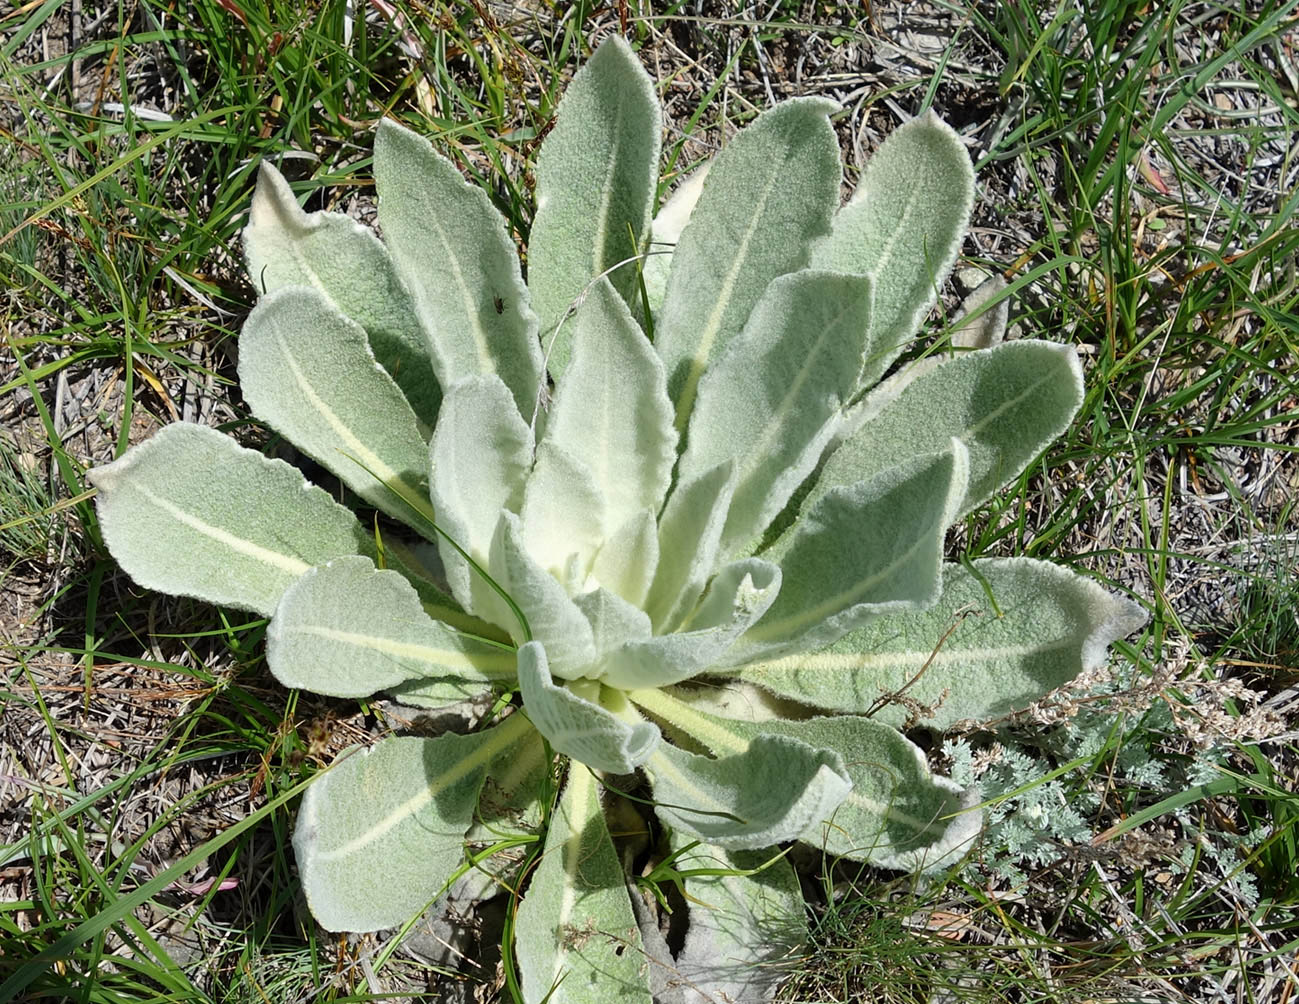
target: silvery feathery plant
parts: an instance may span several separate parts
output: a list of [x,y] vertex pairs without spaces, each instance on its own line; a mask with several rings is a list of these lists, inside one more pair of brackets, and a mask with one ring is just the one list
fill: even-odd
[[[655,211],[662,118],[652,83],[625,43],[603,44],[573,80],[539,156],[526,285],[503,217],[425,139],[387,120],[378,128],[374,164],[383,241],[341,214],[302,212],[278,172],[263,166],[244,240],[251,277],[265,291],[239,338],[241,391],[255,415],[337,476],[356,498],[422,537],[372,529],[295,469],[200,425],[175,423],[92,475],[105,536],[119,562],[141,585],[269,615],[267,664],[283,684],[343,698],[390,692],[404,702],[435,708],[496,692],[492,714],[467,734],[391,738],[346,754],[307,789],[293,841],[310,910],[327,930],[364,932],[400,924],[421,912],[464,867],[467,848],[540,828],[531,868],[509,879],[520,894],[507,960],[528,1002],[754,997],[770,983],[769,959],[798,945],[805,928],[798,879],[773,846],[800,839],[832,855],[913,870],[950,862],[979,829],[970,795],[927,769],[924,755],[895,728],[906,719],[933,727],[1005,713],[1070,680],[1144,620],[1140,607],[1056,566],[1027,558],[944,564],[944,531],[1030,462],[1073,418],[1083,393],[1074,350],[1042,341],[1001,342],[1002,308],[981,306],[945,352],[887,375],[925,316],[958,251],[973,200],[972,166],[955,133],[931,114],[902,127],[876,152],[844,207],[832,102],[801,97],[766,110]],[[604,815],[607,787],[645,791],[660,824],[658,851],[684,879],[690,921],[674,958],[642,915]]]

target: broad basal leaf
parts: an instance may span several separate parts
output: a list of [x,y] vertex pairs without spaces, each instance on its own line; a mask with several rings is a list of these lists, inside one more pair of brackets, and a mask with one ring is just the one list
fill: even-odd
[[843,760],[834,750],[814,748],[794,739],[778,736],[758,736],[742,752],[714,758],[685,751],[665,743],[658,746],[645,765],[652,780],[656,812],[669,827],[725,848],[762,848],[799,837],[806,829],[830,817],[852,788]]
[[210,428],[189,423],[170,424],[112,464],[89,471],[87,477],[98,490],[97,515],[113,556],[138,584],[153,589],[270,615],[284,591],[309,568],[341,555],[372,552],[373,540],[350,512],[322,490],[310,485],[296,468],[237,445],[231,438]]
[[421,693],[426,703],[440,690],[444,705],[478,695],[498,682],[515,679],[515,652],[466,638],[427,616],[414,587],[398,572],[377,569],[367,557],[353,556],[335,559],[306,572],[283,594],[267,635],[267,663],[273,673],[284,685],[338,697],[363,697],[413,678],[425,678],[439,687],[426,686]]
[[829,456],[807,504],[833,487],[871,477],[900,458],[941,449],[955,436],[969,451],[970,475],[968,492],[960,511],[967,512],[989,498],[996,489],[1015,476],[1067,427],[1081,404],[1083,393],[1082,371],[1073,347],[1032,340],[1007,342],[987,350],[962,354],[911,381],[896,399],[888,402]]
[[805,270],[777,278],[767,289],[741,334],[722,350],[701,381],[686,448],[679,465],[678,478],[687,483],[723,461],[735,461],[737,482],[722,540],[722,553],[732,556],[760,534],[814,468],[830,436],[836,416],[856,391],[858,373],[868,346],[870,331],[871,279]]
[[579,764],[573,766],[563,795],[551,819],[545,849],[517,912],[514,946],[521,974],[524,999],[530,1004],[604,1004],[611,1001],[650,1004],[647,965],[623,876],[623,869],[605,823],[594,776]]
[[575,357],[561,378],[547,426],[546,441],[555,443],[588,465],[607,504],[600,530],[603,538],[646,507],[657,512],[666,493],[676,455],[677,434],[672,426],[672,408],[667,396],[663,366],[619,295],[605,279],[593,285],[573,320]]
[[343,213],[301,211],[285,178],[268,162],[263,160],[243,239],[250,279],[262,296],[286,286],[309,286],[325,294],[343,314],[364,328],[376,358],[405,394],[427,435],[435,420],[441,395],[428,354],[427,341],[409,295],[397,276],[387,249],[370,230]]
[[973,202],[974,176],[969,157],[955,132],[930,111],[896,130],[868,161],[851,200],[835,216],[831,235],[817,246],[810,261],[814,267],[869,276],[874,280],[873,350],[862,374],[862,387],[872,386],[915,333],[930,308],[956,257],[965,234]]
[[905,870],[926,870],[952,864],[982,829],[982,813],[971,808],[977,800],[976,792],[964,793],[950,780],[930,773],[923,752],[891,727],[862,717],[842,717],[757,723],[731,722],[731,726],[752,736],[770,734],[792,737],[814,747],[834,750],[843,757],[853,787],[831,817],[805,832],[802,839],[829,854]]
[[414,588],[427,615],[462,633],[509,644],[509,634],[500,628],[466,612],[445,587],[446,573],[436,544],[423,539],[413,543],[396,536],[383,535],[382,540],[383,550],[381,566],[397,571],[410,582]]
[[[508,388],[494,375],[470,378],[447,389],[429,452],[431,496],[442,532],[485,568],[502,508],[517,512],[521,507],[526,479],[534,457],[532,431],[513,406]],[[449,586],[457,600],[468,609],[481,613],[490,589],[449,541],[439,538],[438,545]]]
[[541,384],[542,365],[536,318],[529,306],[516,252],[505,222],[483,190],[466,182],[452,163],[434,151],[428,140],[386,118],[380,124],[375,139],[375,173],[379,196],[379,222],[401,279],[410,291],[423,326],[430,336],[430,356],[443,389],[469,376],[496,373],[509,388],[521,415],[531,419]]
[[644,252],[656,186],[662,118],[653,83],[624,40],[615,35],[602,44],[574,77],[558,107],[555,124],[540,148],[536,172],[537,209],[528,245],[528,284],[538,316],[550,371],[557,379],[565,370],[571,353],[571,326],[561,320],[595,278],[607,272],[610,283],[629,304],[638,300],[636,256]]
[[[436,738],[389,738],[368,749],[352,748],[307,788],[298,817],[293,842],[303,887],[313,915],[326,930],[367,932],[404,923],[430,904],[464,859],[463,837],[472,820],[486,768],[497,757],[531,733],[524,715],[515,714],[494,728],[468,735],[447,734]],[[375,864],[382,863],[381,881]]]
[[772,279],[806,265],[811,241],[827,233],[836,207],[841,176],[836,138],[827,117],[837,106],[819,97],[788,100],[765,112],[736,136],[715,160],[690,219],[676,246],[663,307],[655,331],[655,345],[666,366],[679,431],[686,428],[702,374],[721,349],[739,332]]
[[[465,836],[467,854],[473,854],[511,838],[539,834],[543,821],[543,802],[548,813],[554,796],[553,757],[547,755],[542,738],[534,731],[489,764],[480,793],[475,819]],[[474,868],[481,880],[477,883],[480,899],[490,898],[512,887],[530,848],[527,844],[504,849],[480,861]],[[466,923],[474,923],[477,917],[465,917]]]
[[427,493],[427,445],[408,402],[390,376],[376,364],[363,329],[345,316],[317,289],[288,286],[262,299],[250,315],[240,336],[239,371],[242,394],[255,414],[338,476],[364,500],[427,534],[431,532],[417,516],[433,519]]
[[783,576],[780,594],[765,616],[746,633],[731,660],[735,666],[759,657],[762,645],[803,650],[824,645],[874,616],[921,611],[939,599],[943,537],[963,499],[968,469],[964,446],[953,439],[947,451],[902,460],[869,480],[829,491],[803,512],[793,528],[764,556],[779,563]]
[[760,1004],[772,1000],[779,983],[793,973],[800,962],[799,950],[807,939],[806,911],[798,878],[788,860],[774,851],[730,851],[704,843],[688,846],[686,837],[673,835],[671,847],[679,853],[673,865],[686,874],[685,891],[690,898],[689,920],[682,948],[676,959],[676,977],[670,982],[680,988],[686,1004],[714,1004],[720,1000]]
[[546,651],[539,642],[528,642],[518,650],[518,677],[527,715],[553,748],[595,769],[620,774],[630,773],[646,760],[660,741],[658,728],[646,721],[632,724],[616,716],[598,704],[599,684],[591,680],[574,681],[569,687],[555,684],[548,667]]
[[744,721],[703,712],[680,698],[689,694],[683,689],[676,692],[665,690],[634,690],[627,695],[632,702],[684,732],[718,757],[739,756],[762,735],[790,737],[815,749],[831,751],[840,756],[853,787],[830,816],[815,823],[801,837],[829,854],[910,870],[950,864],[981,829],[981,814],[969,811],[974,795],[966,796],[950,780],[930,774],[922,752],[890,726],[860,717],[817,718],[803,721]]
[[[942,730],[961,720],[983,721],[1021,708],[1104,661],[1108,644],[1137,630],[1147,618],[1140,606],[1054,564],[1024,558],[976,560],[971,571],[960,565],[944,565],[942,597],[932,609],[910,617],[875,620],[820,651],[752,663],[734,674],[785,697],[821,708],[860,713],[879,706],[877,718],[899,723],[920,708],[934,709],[921,719]],[[907,706],[890,701],[896,694],[905,694]]]

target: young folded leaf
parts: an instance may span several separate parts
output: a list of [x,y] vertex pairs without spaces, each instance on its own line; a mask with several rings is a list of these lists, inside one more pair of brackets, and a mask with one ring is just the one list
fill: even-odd
[[698,403],[691,418],[689,439],[678,469],[678,477],[689,482],[725,460],[735,461],[737,481],[722,539],[723,554],[733,555],[762,532],[812,471],[836,427],[839,414],[853,396],[863,358],[870,352],[872,285],[868,278],[804,270],[775,279],[759,302],[742,333],[726,347],[700,383]]
[[555,684],[547,664],[545,649],[537,642],[530,642],[519,649],[519,681],[528,713],[536,727],[555,749],[599,770],[620,774],[633,771],[649,757],[660,740],[659,729],[647,722],[627,723],[599,704],[599,683],[583,680],[580,694],[577,689]]

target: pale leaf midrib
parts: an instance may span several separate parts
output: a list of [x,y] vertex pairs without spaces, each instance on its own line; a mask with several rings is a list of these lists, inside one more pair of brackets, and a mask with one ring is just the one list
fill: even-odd
[[897,223],[893,228],[877,259],[869,268],[867,273],[873,278],[879,276],[887,267],[905,228],[914,210],[918,196],[918,186],[913,186],[906,199],[902,214]]
[[697,712],[684,702],[672,697],[662,690],[645,688],[629,691],[626,696],[635,704],[675,725],[705,745],[716,755],[722,755],[723,751],[736,754],[744,753],[750,745],[749,739],[729,731]]
[[1035,380],[1020,393],[1011,398],[1004,400],[994,409],[977,422],[969,427],[965,435],[961,437],[963,443],[968,446],[968,439],[973,439],[985,426],[994,421],[1009,410],[1016,407],[1032,395],[1036,393],[1039,388],[1056,378],[1056,374],[1049,372],[1047,374]]
[[459,650],[406,642],[316,625],[299,625],[289,629],[286,634],[304,634],[374,651],[400,659],[407,659],[443,669],[472,671],[486,681],[514,677],[515,660],[512,653],[485,653],[480,656],[472,656]]
[[314,387],[299,366],[282,335],[275,334],[275,341],[282,354],[287,367],[310,405],[324,418],[326,423],[371,473],[383,482],[402,481],[398,474],[363,443],[315,391]]
[[260,562],[282,570],[293,576],[300,576],[310,569],[310,564],[294,556],[275,551],[236,535],[227,530],[212,525],[185,511],[170,501],[137,483],[129,486],[180,522],[202,534]]
[[435,214],[429,214],[429,219],[443,248],[456,285],[461,294],[466,321],[474,338],[474,342],[480,372],[497,372],[487,342],[487,338],[470,289],[465,280],[460,260],[444,229],[438,221]]
[[[304,372],[300,368],[282,335],[277,334],[273,336],[287,366],[308,402],[324,419],[326,423],[352,452],[349,458],[405,504],[432,520],[432,511],[422,499],[422,493],[408,482],[362,442],[317,393]],[[344,457],[349,455],[340,451]]]
[[[307,277],[311,285],[329,302],[337,305],[317,271],[308,260],[299,240],[290,237],[289,244],[289,251]],[[304,234],[312,233],[312,227],[303,227]],[[286,224],[285,229],[290,229]],[[288,221],[281,221],[287,224]]]
[[618,168],[621,134],[620,127],[623,111],[620,101],[615,106],[614,119],[610,133],[613,137],[606,162],[605,175],[600,193],[599,206],[596,218],[596,232],[592,248],[592,275],[599,276],[613,263],[608,261],[610,256],[605,244],[609,239],[609,215],[615,186],[614,181],[618,174]]
[[1051,645],[1014,645],[967,649],[954,648],[935,651],[931,649],[901,650],[867,653],[846,653],[826,652],[786,656],[772,660],[761,660],[743,666],[743,672],[762,674],[804,670],[820,672],[851,672],[871,669],[912,668],[924,665],[931,667],[967,663],[972,661],[987,662],[1044,654],[1068,649],[1078,644],[1074,639]]
[[[575,765],[570,771],[570,791],[574,812],[573,818],[569,819],[570,832],[562,847],[562,858],[563,870],[560,901],[558,905],[556,931],[566,931],[576,905],[578,885],[582,860],[582,838],[589,818],[586,812],[594,779],[592,773]],[[555,953],[549,986],[556,986],[563,970],[567,954],[562,950]]]
[[850,803],[862,810],[885,820],[895,820],[905,825],[919,834],[928,834],[937,830],[940,837],[947,827],[938,816],[925,820],[893,807],[893,802],[884,803],[863,795],[854,787],[845,798],[845,802]]

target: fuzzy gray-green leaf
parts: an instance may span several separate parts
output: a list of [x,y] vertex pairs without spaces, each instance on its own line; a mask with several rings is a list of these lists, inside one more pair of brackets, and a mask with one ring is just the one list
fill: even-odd
[[684,430],[694,405],[699,379],[720,350],[738,334],[772,279],[807,265],[811,241],[828,233],[838,197],[841,176],[837,140],[827,117],[837,106],[822,98],[794,98],[767,110],[735,137],[714,161],[698,202],[674,252],[666,296],[655,331],[655,346],[666,365],[678,430]]
[[270,615],[285,590],[311,567],[342,555],[372,552],[373,542],[353,515],[322,490],[309,484],[296,468],[238,445],[231,438],[210,428],[189,423],[173,423],[111,464],[89,471],[88,478],[98,490],[96,504],[100,524],[112,554],[134,580],[145,587]]
[[704,843],[686,848],[686,838],[673,835],[671,847],[679,852],[674,865],[688,875],[684,890],[690,898],[689,924],[675,967],[686,1004],[714,1004],[720,1000],[760,1004],[773,999],[779,983],[793,973],[800,961],[799,950],[807,939],[806,909],[798,877],[788,860],[774,851],[730,851]]
[[688,482],[724,460],[736,462],[737,482],[722,539],[722,554],[733,555],[761,533],[815,466],[834,428],[834,419],[855,392],[862,359],[869,352],[871,284],[870,278],[804,270],[777,278],[762,297],[741,334],[722,350],[700,383],[698,400],[689,427],[688,444],[679,464],[678,478]]
[[630,304],[638,297],[636,256],[645,250],[657,177],[662,116],[653,83],[624,40],[615,35],[602,44],[570,83],[558,107],[554,127],[542,144],[537,161],[537,209],[528,244],[529,286],[545,344],[549,371],[558,379],[567,366],[571,352],[571,322],[559,322],[595,278],[607,272],[614,289]]
[[523,540],[528,554],[542,567],[562,583],[570,594],[582,592],[595,557],[604,542],[603,529],[606,500],[593,473],[581,455],[570,452],[548,438],[539,445],[536,460],[525,489],[521,518]]
[[1083,401],[1083,376],[1073,347],[1033,340],[1007,342],[987,350],[965,353],[919,376],[844,441],[827,461],[806,505],[835,486],[870,478],[900,458],[942,449],[952,437],[961,441],[969,452],[970,480],[961,513],[970,511],[1018,473],[1068,426]]
[[517,912],[516,947],[525,1004],[624,1004],[651,1004],[646,962],[622,867],[604,819],[596,780],[585,768],[575,764],[550,823],[543,853]]
[[489,689],[493,683],[515,679],[515,653],[466,638],[427,616],[412,584],[397,572],[377,569],[366,556],[337,558],[308,571],[287,590],[276,609],[267,637],[267,662],[275,677],[288,686],[337,697],[364,697],[414,678],[425,678],[429,684],[421,693],[426,707],[437,691],[430,684],[438,682],[445,705],[470,698]]
[[668,826],[725,848],[759,848],[798,838],[806,829],[830,817],[852,788],[843,759],[833,750],[814,748],[796,740],[780,736],[759,736],[741,753],[713,758],[661,744],[645,764],[653,785],[657,813]]
[[541,384],[542,364],[535,317],[529,305],[516,251],[505,222],[481,188],[467,183],[452,163],[434,151],[428,140],[386,118],[380,123],[375,142],[375,174],[379,195],[379,221],[399,275],[410,292],[423,325],[430,338],[430,356],[443,389],[469,376],[495,372],[509,388],[520,413],[527,419],[533,414]]
[[[591,626],[560,582],[539,565],[525,547],[519,518],[510,512],[502,512],[492,547],[489,570],[494,579],[510,597],[528,623],[532,637],[545,643],[551,671],[557,676],[567,679],[578,675],[595,660],[596,650]],[[479,613],[494,623],[506,628],[520,645],[528,640],[513,610],[496,593],[483,590],[482,597],[489,601]]]
[[981,813],[971,808],[975,799],[946,778],[931,774],[922,751],[889,726],[859,717],[845,716],[757,723],[734,723],[744,733],[788,736],[814,747],[833,750],[842,756],[853,787],[832,816],[805,832],[802,839],[829,854],[906,870],[924,870],[951,864],[978,834],[982,825]]
[[725,566],[714,577],[704,598],[675,631],[632,641],[609,653],[603,663],[600,678],[610,686],[627,689],[666,686],[692,677],[717,663],[746,629],[761,618],[780,592],[781,569],[761,559],[749,558]]
[[969,157],[956,133],[931,112],[897,129],[868,161],[851,200],[836,214],[830,236],[818,244],[811,259],[812,266],[840,272],[869,275],[875,283],[874,344],[876,349],[867,361],[861,386],[870,387],[916,332],[952,266],[966,232],[974,194],[974,176]]
[[[747,665],[734,674],[782,696],[825,709],[861,713],[880,705],[876,718],[900,723],[912,708],[932,708],[921,720],[942,730],[961,720],[983,721],[1016,710],[1104,662],[1108,644],[1138,629],[1147,620],[1143,608],[1062,567],[1026,558],[980,560],[973,563],[973,573],[960,565],[944,566],[942,597],[934,607],[916,616],[880,619],[848,634],[825,649]],[[906,693],[907,707],[889,700],[898,692]]]
[[338,476],[362,498],[400,520],[429,533],[411,514],[433,518],[427,495],[427,446],[410,405],[390,376],[376,362],[363,329],[343,315],[323,293],[309,287],[286,287],[262,299],[250,315],[240,336],[239,372],[242,394],[256,415]]
[[[404,923],[430,904],[464,859],[463,838],[472,821],[485,771],[491,762],[530,733],[525,717],[515,714],[496,727],[469,735],[450,734],[430,739],[410,737],[387,739],[368,749],[354,748],[308,786],[298,817],[293,842],[303,888],[313,915],[327,930],[367,932]],[[382,862],[382,881],[377,880],[375,866]]]
[[659,523],[658,563],[645,606],[658,633],[671,632],[695,605],[716,565],[720,542],[735,484],[734,461],[727,460],[689,482],[677,484],[668,500]]
[[368,229],[344,213],[302,211],[284,177],[267,160],[262,162],[243,240],[250,280],[263,296],[285,286],[310,286],[322,292],[347,316],[365,329],[376,358],[400,387],[425,429],[432,429],[442,395],[428,355],[427,340],[409,295],[397,275],[385,245]]
[[601,587],[574,597],[574,603],[583,614],[591,626],[597,661],[607,653],[629,642],[649,640],[651,633],[651,626],[648,616],[638,607],[630,603],[610,590]]
[[596,580],[629,602],[643,609],[659,563],[658,529],[654,510],[645,509],[633,514],[608,536],[593,562],[592,573]]
[[670,719],[671,723],[720,757],[737,755],[763,735],[789,737],[818,750],[832,751],[841,757],[853,786],[831,815],[813,823],[800,838],[830,854],[910,870],[949,864],[977,834],[981,826],[981,814],[970,810],[972,799],[949,780],[930,773],[921,750],[898,733],[893,727],[864,718],[848,716],[793,720],[746,721],[715,715],[691,707],[668,692],[639,691],[630,693],[630,700]]
[[743,638],[732,664],[751,659],[744,646],[786,646],[801,650],[824,645],[872,617],[924,610],[939,599],[943,537],[964,497],[968,469],[965,449],[954,439],[947,450],[899,461],[871,479],[825,493],[802,514],[792,530],[765,556],[779,563],[783,576],[780,594],[765,616]]

